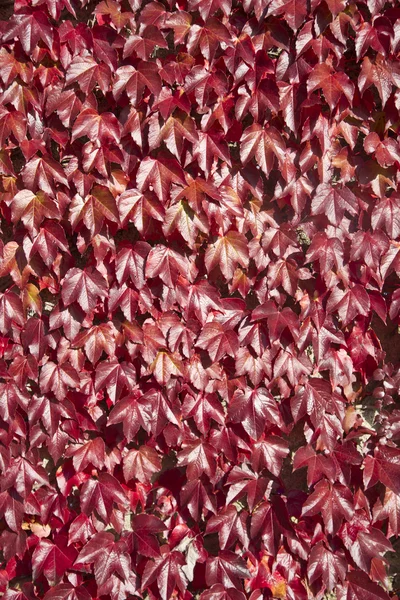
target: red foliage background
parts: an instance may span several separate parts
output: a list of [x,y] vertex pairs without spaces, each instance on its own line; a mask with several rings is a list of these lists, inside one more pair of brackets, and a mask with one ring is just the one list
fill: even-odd
[[399,168],[400,88],[400,4],[392,0],[200,0],[130,1],[17,0],[11,15],[0,23],[0,174],[1,178],[0,345],[0,589],[6,600],[174,599],[231,600],[334,598],[341,600],[386,600],[396,597],[398,561],[394,552],[400,529],[400,414],[399,403],[400,221]]

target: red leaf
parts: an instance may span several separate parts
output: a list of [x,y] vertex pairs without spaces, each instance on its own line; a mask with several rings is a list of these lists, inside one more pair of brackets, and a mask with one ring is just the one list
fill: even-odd
[[347,568],[345,557],[343,552],[339,550],[335,553],[328,549],[320,542],[311,549],[307,569],[308,576],[311,583],[321,578],[326,587],[329,592],[333,590],[338,582],[338,581],[343,582],[346,576]]
[[44,598],[47,600],[90,600],[91,597],[87,589],[82,586],[75,587],[69,583],[61,583],[50,589],[45,595]]
[[170,353],[163,351],[159,351],[154,361],[150,366],[150,371],[154,376],[157,382],[161,385],[166,385],[170,380],[172,375],[179,376],[183,374],[184,368],[178,353]]
[[273,15],[279,15],[283,14],[284,18],[290,27],[295,31],[301,27],[307,14],[307,8],[302,2],[298,2],[295,0],[273,0],[268,8],[268,12]]
[[[129,36],[124,45],[124,58],[133,54],[134,53],[144,61],[150,58],[153,52],[157,48],[169,48],[162,34],[157,27],[153,25],[149,25],[143,31],[142,35],[133,35]],[[123,17],[124,13],[118,13]]]
[[199,347],[207,350],[211,359],[215,362],[217,362],[227,354],[230,356],[234,357],[239,347],[237,335],[233,330],[223,328],[223,326],[216,322],[206,323],[196,343]]
[[354,570],[349,573],[348,572],[346,584],[339,589],[339,596],[340,600],[389,600],[388,594],[384,591],[382,587],[371,581],[367,575],[361,571]]
[[164,217],[164,210],[160,202],[156,199],[155,194],[149,193],[143,194],[135,189],[124,191],[119,197],[117,203],[121,221],[125,225],[129,220],[134,223],[139,232],[144,233],[149,229],[152,219],[159,221],[163,221]]
[[56,204],[47,195],[40,191],[36,195],[28,190],[23,190],[14,197],[12,204],[13,222],[22,221],[32,236],[39,234],[39,227],[45,218],[57,218],[60,216]]
[[400,497],[392,491],[387,489],[382,503],[379,498],[376,503],[373,512],[374,522],[388,520],[388,537],[396,536],[400,535]]
[[[68,244],[63,228],[53,221],[45,221],[39,230],[38,234],[35,238],[30,251],[30,258],[37,252],[45,263],[47,267],[51,267],[55,263],[59,250],[69,255],[70,253]],[[30,225],[26,224],[28,229],[33,222],[29,221]]]
[[209,492],[199,479],[190,481],[182,488],[181,495],[181,499],[182,505],[187,507],[192,518],[197,521],[200,515],[209,511],[216,515],[216,505],[214,496],[209,493]]
[[398,75],[396,69],[382,58],[378,57],[374,63],[368,57],[364,57],[359,77],[358,84],[362,95],[372,84],[376,87],[384,107],[391,93],[393,84],[398,80]]
[[227,589],[234,587],[240,590],[241,586],[240,580],[248,578],[250,574],[242,558],[229,551],[221,551],[218,556],[208,558],[206,566],[206,581],[209,586],[220,583]]
[[75,121],[72,131],[71,142],[80,137],[86,136],[92,141],[98,140],[102,143],[109,141],[115,141],[118,145],[120,138],[120,126],[115,116],[111,113],[107,112],[100,114],[95,110],[91,108],[87,108],[80,113]]
[[400,200],[394,192],[389,198],[384,197],[374,206],[371,218],[372,226],[374,230],[378,229],[383,229],[392,240],[400,236]]
[[286,442],[278,436],[269,435],[260,440],[253,445],[251,463],[254,470],[258,472],[265,467],[274,475],[278,477],[281,470],[283,461],[289,452],[289,450]]
[[158,541],[156,536],[167,529],[163,522],[158,518],[152,515],[144,514],[140,514],[133,517],[132,522],[134,544],[138,552],[144,556],[154,558],[160,556],[160,550]]
[[400,205],[397,192],[400,166],[400,13],[396,2],[331,0],[188,0],[177,3],[157,0],[16,0],[6,0],[0,23],[0,469],[0,594],[7,600],[71,600],[145,598],[149,599],[261,600],[262,596],[293,600],[334,595],[340,600],[389,600],[397,566],[384,556],[399,528],[400,467],[399,428]]
[[128,482],[134,478],[138,479],[141,483],[150,483],[153,476],[161,470],[161,460],[155,449],[148,446],[142,446],[138,449],[130,449],[123,460],[123,470],[125,481]]
[[161,80],[156,63],[141,61],[137,69],[130,65],[122,66],[116,71],[116,76],[113,87],[114,97],[118,100],[124,90],[135,107],[140,102],[143,93],[146,87],[153,94],[157,97],[161,91]]
[[307,415],[309,415],[314,426],[318,427],[325,412],[335,415],[341,420],[344,415],[344,399],[337,392],[333,391],[329,383],[322,379],[316,378],[310,378],[305,384],[299,388],[296,394],[291,400],[291,409],[295,422]]
[[307,82],[307,87],[309,94],[318,89],[322,89],[326,100],[332,112],[339,102],[340,98],[344,95],[348,101],[348,102],[351,107],[354,93],[354,84],[352,83],[347,75],[341,72],[335,72],[327,63],[323,63],[317,65],[311,73]]
[[182,593],[186,588],[186,579],[181,567],[186,564],[183,556],[180,552],[174,551],[169,551],[168,546],[163,546],[161,549],[162,554],[153,561],[147,561],[142,578],[142,589],[144,589],[155,581],[157,582],[159,593],[162,600],[168,600],[175,589],[179,589]]
[[254,157],[264,173],[268,177],[270,172],[274,167],[277,159],[280,164],[284,157],[286,149],[285,144],[279,132],[273,127],[264,128],[256,123],[245,130],[241,139],[241,161],[245,164]]
[[315,490],[303,505],[302,516],[312,516],[317,514],[321,514],[327,531],[332,535],[335,535],[339,529],[343,519],[350,521],[354,513],[352,494],[348,488],[339,484],[332,484],[324,479],[315,485]]
[[76,559],[75,564],[80,563],[94,563],[94,573],[97,585],[101,586],[110,578],[113,573],[117,573],[123,580],[127,580],[131,575],[131,562],[125,546],[123,542],[115,542],[113,534],[108,532],[103,531],[94,535],[83,548]]
[[214,476],[216,468],[216,458],[217,454],[214,448],[209,443],[200,441],[187,441],[182,444],[182,450],[178,455],[178,466],[187,466],[186,470],[186,474],[189,481],[196,479],[204,472],[210,478]]
[[209,590],[202,593],[200,597],[201,600],[245,600],[245,597],[243,593],[235,588],[230,588],[226,589],[222,584],[214,584]]
[[312,201],[311,210],[313,215],[325,214],[329,221],[329,222],[336,226],[340,225],[346,211],[352,215],[356,215],[357,203],[356,198],[348,187],[338,187],[340,186],[333,187],[329,184],[321,183],[318,187],[315,195]]
[[113,425],[122,422],[124,434],[128,442],[132,441],[139,430],[140,426],[147,432],[151,417],[151,406],[146,402],[141,399],[140,395],[136,393],[132,393],[132,394],[119,400],[113,408],[109,416],[108,424]]
[[221,510],[218,514],[210,518],[207,524],[206,533],[213,533],[218,532],[220,547],[223,550],[230,548],[238,539],[245,548],[248,546],[249,540],[247,533],[247,522],[248,514],[245,510],[239,513],[234,506],[227,506]]
[[114,477],[107,473],[100,473],[97,479],[90,479],[83,484],[80,497],[81,509],[87,515],[91,515],[95,509],[102,520],[107,524],[113,508],[113,504],[116,503],[122,506],[126,505],[127,501],[125,494],[121,486]]
[[85,469],[90,464],[100,470],[104,466],[105,456],[105,446],[104,441],[100,438],[96,438],[82,445],[79,449],[75,450],[73,446],[71,448],[73,459],[73,463],[74,467],[77,472]]
[[158,198],[164,205],[167,201],[172,183],[177,184],[185,185],[185,174],[177,161],[173,159],[165,158],[161,160],[148,157],[140,164],[136,178],[138,189],[142,192],[147,189],[154,190]]
[[105,220],[115,223],[119,222],[119,215],[114,198],[110,192],[105,186],[95,185],[91,190],[89,194],[83,198],[79,195],[74,196],[70,206],[70,217],[73,228],[76,228],[81,221],[91,233],[94,236],[100,232]]
[[323,454],[317,454],[310,445],[308,445],[298,449],[294,457],[293,464],[293,471],[305,467],[308,469],[307,476],[307,482],[310,487],[324,476],[331,481],[335,481],[336,475],[336,470],[334,462],[330,457]]
[[395,493],[400,495],[400,452],[397,448],[387,447],[380,447],[376,449],[373,460],[374,466],[377,470],[378,475],[383,484],[385,485]]
[[61,548],[49,540],[45,539],[41,539],[35,549],[32,556],[32,571],[33,579],[37,579],[42,572],[48,581],[49,585],[54,586],[58,584],[66,571],[72,566],[75,554],[71,548]]
[[243,234],[233,231],[229,231],[226,235],[222,236],[213,244],[208,246],[205,257],[206,269],[210,273],[218,264],[226,280],[231,280],[235,269],[238,263],[245,268],[249,265],[249,255],[247,242]]
[[13,486],[14,486],[17,492],[24,498],[28,496],[32,489],[33,485],[49,485],[48,477],[43,467],[39,465],[33,465],[25,458],[19,457],[11,460],[9,467],[6,473],[3,475],[1,483],[1,491],[6,490]]
[[168,246],[157,245],[152,248],[147,257],[145,272],[147,277],[159,277],[168,286],[172,288],[179,274],[183,274],[187,275],[190,266],[187,258],[174,250],[167,247]]
[[40,388],[43,393],[53,392],[57,399],[60,401],[64,398],[69,387],[73,389],[79,387],[80,381],[79,375],[74,368],[70,364],[66,363],[59,365],[50,361],[42,367],[40,375]]
[[3,37],[3,41],[12,40],[15,36],[19,39],[26,54],[30,55],[41,39],[51,50],[53,39],[53,29],[46,15],[43,11],[36,11],[32,12],[28,9],[21,13],[13,15],[6,33]]
[[90,269],[82,271],[78,268],[71,268],[66,274],[62,287],[62,299],[65,306],[69,305],[76,300],[84,311],[91,311],[96,307],[97,299],[106,297],[106,293],[107,285],[105,280],[96,269]]
[[372,565],[372,560],[380,554],[389,551],[393,551],[393,547],[382,532],[375,528],[369,526],[359,518],[355,517],[351,523],[344,524],[340,534],[345,546],[349,551],[356,565],[366,572],[370,572]]
[[78,335],[73,341],[73,347],[84,347],[88,359],[94,364],[96,363],[104,352],[109,356],[114,354],[115,350],[115,336],[116,332],[110,322],[96,326],[94,326]]
[[22,177],[25,185],[33,191],[35,192],[43,190],[47,194],[54,195],[57,183],[64,185],[68,187],[68,182],[64,171],[59,163],[49,156],[42,157],[34,157],[29,161],[26,164],[22,171]]
[[111,359],[107,362],[103,362],[99,364],[96,370],[95,387],[96,391],[106,388],[111,401],[115,404],[125,388],[127,390],[131,389],[136,382],[136,371],[132,364],[125,362],[120,363],[117,359]]
[[222,425],[225,423],[224,412],[220,402],[216,395],[200,393],[195,397],[190,394],[186,396],[182,409],[182,415],[186,418],[193,417],[197,427],[202,434],[206,434],[210,430],[211,420]]
[[7,524],[10,529],[18,533],[21,529],[24,513],[24,506],[21,498],[13,489],[0,493],[0,514],[4,517]]
[[91,519],[84,514],[79,514],[72,522],[69,529],[68,540],[69,544],[79,542],[84,545],[88,540],[95,532]]
[[249,509],[252,511],[255,505],[256,505],[263,499],[268,483],[266,479],[251,471],[249,467],[244,463],[241,467],[237,466],[234,466],[228,477],[226,485],[230,485],[226,500],[227,504],[239,500],[244,496],[246,496]]
[[77,82],[84,93],[86,94],[92,91],[97,83],[102,90],[108,89],[111,74],[109,67],[104,64],[98,64],[90,54],[86,53],[75,57],[69,66],[66,75],[66,81],[67,85]]
[[353,288],[344,291],[337,287],[332,293],[329,298],[327,306],[327,312],[330,313],[337,312],[345,325],[352,321],[359,314],[366,316],[369,314],[370,306],[369,296],[365,289],[360,285],[356,284]]
[[265,430],[267,423],[271,425],[275,424],[279,427],[283,428],[283,421],[279,411],[278,405],[271,395],[264,388],[260,388],[253,390],[249,389],[245,391],[235,390],[228,412],[229,417],[233,422],[242,423],[245,430],[254,440],[258,440]]

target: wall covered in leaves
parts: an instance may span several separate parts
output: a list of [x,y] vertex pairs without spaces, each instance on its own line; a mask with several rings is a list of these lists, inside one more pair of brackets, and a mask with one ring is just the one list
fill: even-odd
[[17,0],[0,23],[0,590],[4,600],[126,600],[243,600],[282,599],[387,600],[397,598],[399,562],[395,547],[400,530],[400,338],[398,332],[400,308],[400,144],[400,2],[380,0],[120,0]]

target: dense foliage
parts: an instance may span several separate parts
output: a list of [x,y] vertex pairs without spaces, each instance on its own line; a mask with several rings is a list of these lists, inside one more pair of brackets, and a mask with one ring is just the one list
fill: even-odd
[[0,590],[6,600],[174,599],[229,600],[291,599],[387,600],[396,597],[398,559],[394,551],[400,530],[400,385],[398,324],[400,311],[400,144],[400,3],[381,0],[194,0],[79,2],[75,0],[16,0],[13,16],[0,22],[0,209],[1,213],[0,310]]

